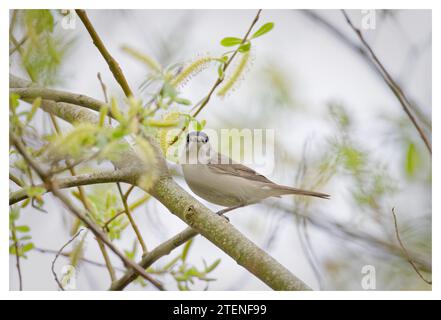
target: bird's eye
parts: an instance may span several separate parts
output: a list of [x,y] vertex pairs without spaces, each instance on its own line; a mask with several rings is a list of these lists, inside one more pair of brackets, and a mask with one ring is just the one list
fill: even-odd
[[203,139],[203,142],[206,143],[209,141],[208,135],[207,137],[206,135]]

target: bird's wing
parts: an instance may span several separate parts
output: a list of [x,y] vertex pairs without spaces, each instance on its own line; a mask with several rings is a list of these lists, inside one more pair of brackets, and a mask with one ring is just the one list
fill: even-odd
[[[260,174],[254,170],[242,164],[234,163],[231,159],[227,159],[224,155],[218,154],[218,163],[211,163],[207,164],[208,168],[214,172],[218,174],[225,174],[240,177],[247,179],[264,183],[268,183],[272,184],[274,183],[264,176]],[[225,159],[230,160],[225,162]]]

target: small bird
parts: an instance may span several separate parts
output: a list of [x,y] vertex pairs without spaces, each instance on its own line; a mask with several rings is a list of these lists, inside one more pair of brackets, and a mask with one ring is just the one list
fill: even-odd
[[212,203],[229,208],[228,210],[221,210],[222,214],[233,209],[256,203],[269,197],[278,197],[289,194],[311,196],[327,199],[331,196],[327,194],[303,190],[291,187],[276,184],[264,176],[244,165],[235,163],[229,158],[215,151],[210,145],[208,136],[201,131],[187,133],[186,141],[186,145],[181,155],[180,162],[182,166],[185,181],[191,190],[200,197]]

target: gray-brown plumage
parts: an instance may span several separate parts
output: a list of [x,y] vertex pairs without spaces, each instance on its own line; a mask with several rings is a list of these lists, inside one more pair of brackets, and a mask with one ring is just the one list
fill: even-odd
[[214,151],[209,144],[207,135],[202,132],[193,132],[188,134],[187,139],[187,144],[181,160],[185,180],[192,191],[203,199],[218,205],[229,207],[245,205],[255,203],[269,197],[276,197],[289,194],[311,196],[327,199],[331,196],[326,194],[294,188],[277,184],[250,168],[238,163],[233,163],[232,160]]

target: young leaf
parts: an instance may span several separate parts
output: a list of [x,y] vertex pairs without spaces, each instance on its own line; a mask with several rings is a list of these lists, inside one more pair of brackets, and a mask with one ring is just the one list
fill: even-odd
[[419,155],[414,143],[410,142],[408,146],[406,157],[406,161],[405,166],[406,172],[409,177],[412,177],[415,173],[420,161]]
[[187,257],[189,250],[193,241],[192,242],[192,238],[191,240],[187,241],[187,243],[186,243],[181,256],[182,261],[185,261]]
[[239,47],[238,51],[242,53],[244,53],[249,51],[251,47],[251,43],[249,42],[247,42],[243,44]]
[[29,123],[33,118],[37,110],[41,105],[41,101],[42,101],[41,97],[37,97],[33,102],[31,110],[27,115],[26,119],[26,123]]
[[267,23],[262,26],[252,35],[251,39],[253,39],[261,36],[267,33],[273,29],[274,25],[274,23],[270,22],[268,23]]
[[205,270],[206,273],[210,273],[212,271],[218,266],[221,261],[221,259],[217,259],[217,260],[213,262],[210,266],[208,266]]
[[228,47],[235,46],[241,44],[243,40],[239,38],[233,37],[225,37],[227,38],[223,38],[220,43],[223,46]]
[[16,226],[15,228],[17,232],[20,232],[25,233],[30,231],[30,230],[29,226],[23,225],[21,226]]
[[24,253],[33,249],[34,248],[34,244],[32,243],[28,243],[22,247],[22,252]]
[[25,187],[24,189],[26,193],[29,197],[35,197],[44,194],[46,191],[46,189],[42,187],[33,186],[35,187],[30,186],[29,187]]

